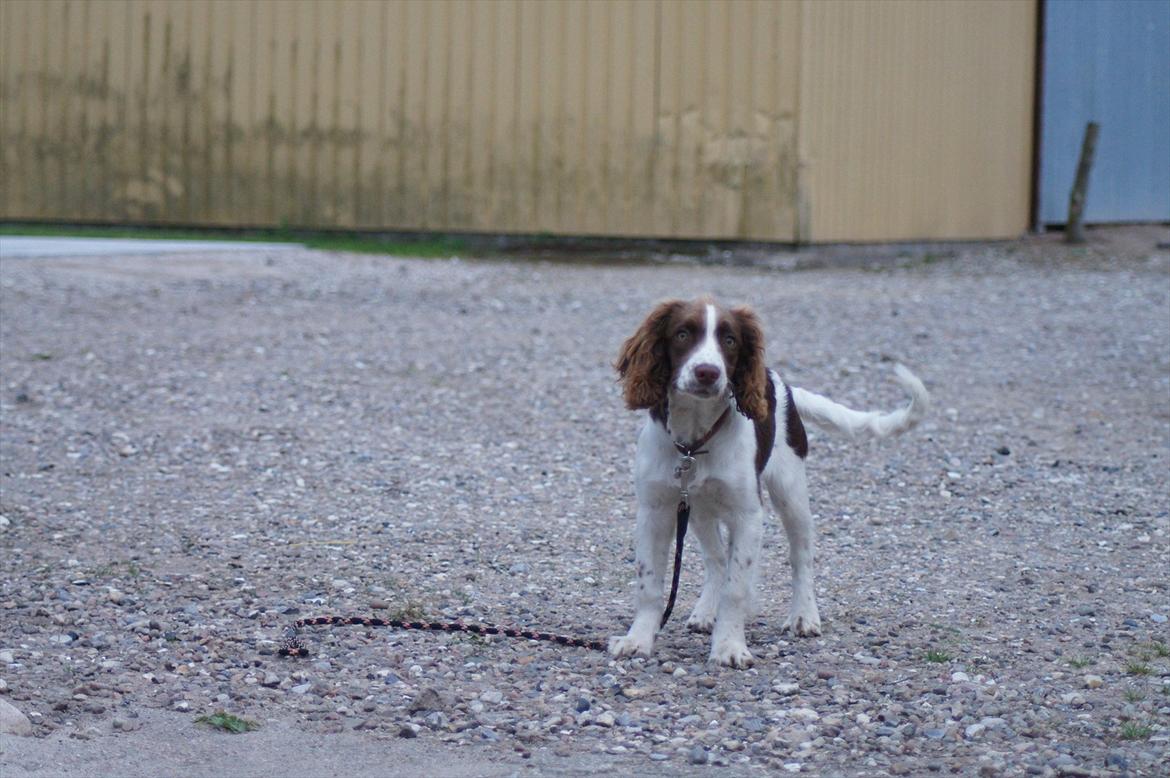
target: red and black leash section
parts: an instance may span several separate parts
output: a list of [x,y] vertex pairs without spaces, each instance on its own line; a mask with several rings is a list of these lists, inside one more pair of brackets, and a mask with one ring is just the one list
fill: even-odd
[[284,643],[278,652],[280,656],[295,657],[307,657],[311,654],[300,638],[299,631],[307,627],[337,625],[348,625],[437,632],[459,632],[480,635],[501,635],[506,637],[553,643],[560,645],[602,652],[608,652],[606,641],[588,639],[524,629],[488,624],[465,623],[457,621],[437,622],[414,620],[388,619],[354,616],[331,615],[297,620],[291,626]]

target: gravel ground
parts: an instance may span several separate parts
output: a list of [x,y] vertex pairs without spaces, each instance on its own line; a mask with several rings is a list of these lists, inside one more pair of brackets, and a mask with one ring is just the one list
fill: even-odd
[[[324,742],[368,769],[370,754],[385,754],[391,772],[705,774],[722,764],[728,773],[1166,775],[1170,735],[1170,495],[1170,256],[1165,252],[1066,249],[1038,240],[859,268],[782,272],[773,267],[419,261],[300,251],[3,260],[1,267],[0,696],[29,716],[36,739],[4,740],[5,763],[19,775],[131,773],[114,754],[144,753],[156,775],[193,769],[145,747],[161,740],[218,738],[240,772],[257,759]],[[810,485],[819,534],[817,591],[826,634],[799,640],[779,633],[790,592],[783,530],[774,519],[766,527],[760,615],[747,631],[758,664],[745,672],[706,666],[707,641],[672,621],[648,662],[525,642],[347,627],[310,633],[311,659],[277,657],[283,627],[292,619],[334,612],[496,621],[595,637],[624,633],[631,615],[633,500],[629,466],[640,416],[623,410],[609,362],[655,299],[704,293],[756,306],[768,328],[770,361],[792,382],[866,409],[902,401],[888,363],[902,359],[921,375],[936,398],[933,413],[914,433],[882,444],[811,434]],[[261,722],[261,731],[237,737],[206,732],[194,719],[221,709]],[[689,542],[678,611],[688,613],[702,578],[697,548]],[[337,774],[327,765],[291,759],[283,775]]]

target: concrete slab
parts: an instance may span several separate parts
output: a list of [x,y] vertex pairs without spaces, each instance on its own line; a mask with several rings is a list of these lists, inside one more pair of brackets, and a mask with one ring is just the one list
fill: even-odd
[[169,240],[124,238],[40,237],[4,236],[0,238],[0,259],[45,257],[104,256],[133,254],[150,255],[197,252],[268,251],[300,248],[299,243]]

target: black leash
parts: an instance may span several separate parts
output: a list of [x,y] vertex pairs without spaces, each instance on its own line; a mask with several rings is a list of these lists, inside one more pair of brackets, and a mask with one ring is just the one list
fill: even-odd
[[680,577],[684,541],[688,525],[690,510],[689,504],[685,498],[679,502],[676,523],[676,543],[671,587],[667,603],[660,624],[660,630],[665,626],[671,615],[675,603]]
[[309,650],[301,640],[299,633],[304,627],[331,625],[352,625],[372,627],[385,627],[403,630],[417,630],[443,632],[461,632],[479,635],[501,635],[513,638],[522,638],[603,652],[608,652],[606,641],[580,638],[512,627],[451,621],[440,622],[333,615],[296,620],[290,627],[284,643],[278,652],[281,656],[306,657],[310,655]]

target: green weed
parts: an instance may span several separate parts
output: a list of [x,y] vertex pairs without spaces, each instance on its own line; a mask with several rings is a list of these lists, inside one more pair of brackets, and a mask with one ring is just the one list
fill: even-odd
[[214,728],[235,734],[239,734],[258,729],[260,725],[256,722],[236,716],[221,710],[209,716],[197,717],[196,722],[206,724]]

